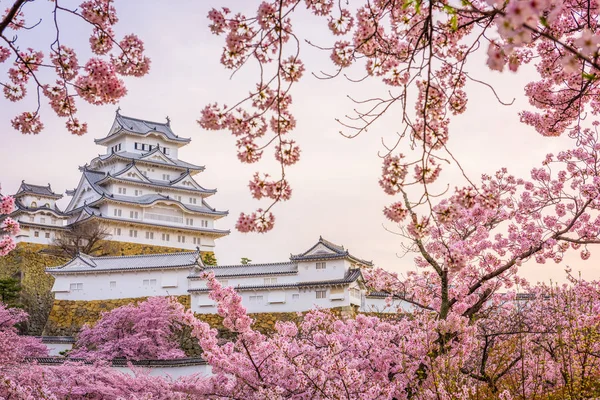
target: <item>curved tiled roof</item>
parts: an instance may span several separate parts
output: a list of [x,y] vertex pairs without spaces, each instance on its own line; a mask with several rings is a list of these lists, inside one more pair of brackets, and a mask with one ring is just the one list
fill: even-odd
[[46,186],[37,185],[29,184],[24,181],[23,180],[15,196],[18,197],[23,195],[32,194],[37,196],[46,197],[57,199],[62,198],[62,195],[55,193],[51,188],[50,183]]
[[219,211],[211,207],[202,199],[202,206],[198,206],[189,204],[185,204],[173,198],[157,193],[153,193],[135,197],[115,194],[110,193],[97,183],[106,177],[105,172],[96,171],[85,168],[83,170],[84,176],[91,186],[101,197],[86,205],[93,206],[106,200],[141,205],[151,205],[159,201],[170,202],[177,205],[183,209],[193,212],[216,216],[224,216],[228,215],[228,211]]
[[172,141],[184,144],[189,143],[191,139],[187,138],[182,138],[176,135],[171,129],[169,120],[163,123],[140,119],[135,118],[122,115],[117,111],[110,134],[104,138],[99,139],[95,139],[95,143],[100,144],[105,143],[114,138],[123,132],[131,133],[142,136],[145,136],[151,133],[158,133],[166,139]]
[[[200,365],[206,365],[207,363],[203,358],[182,358],[180,359],[150,360],[136,360],[114,359],[110,362],[113,367],[127,367],[130,362],[133,366],[141,367],[155,368],[166,367],[178,367]],[[86,364],[92,364],[96,361],[87,360],[79,358],[51,357],[32,357],[24,359],[27,362],[35,362],[40,365],[61,365],[67,362],[80,362]]]
[[38,336],[37,338],[41,340],[42,343],[51,343],[55,344],[58,343],[75,343],[76,339],[72,336]]
[[130,219],[113,218],[104,216],[99,213],[94,213],[85,218],[83,218],[72,223],[72,225],[85,222],[86,221],[93,218],[102,220],[130,225],[145,226],[151,226],[160,228],[166,230],[191,232],[200,234],[204,234],[208,236],[222,237],[231,233],[230,230],[225,230],[197,227],[170,225],[166,225]]
[[[232,287],[237,291],[256,290],[275,289],[298,288],[318,287],[329,286],[343,285],[355,282],[358,278],[362,276],[359,269],[354,269],[349,271],[344,278],[332,280],[312,281],[308,281],[292,283],[287,283],[268,285],[243,285]],[[202,293],[211,291],[207,288],[194,288],[192,289],[188,289],[188,292],[193,293]]]
[[[226,277],[251,276],[274,275],[280,275],[297,274],[298,271],[296,263],[290,262],[283,262],[279,263],[247,264],[212,266],[206,266],[205,270],[214,272],[215,276],[223,278]],[[188,279],[201,279],[199,275],[190,275]]]
[[121,177],[121,175],[133,168],[136,163],[132,162],[122,170],[117,172],[114,174],[107,173],[104,178],[101,179],[96,183],[100,185],[111,180],[120,181],[135,184],[145,185],[153,187],[168,188],[172,189],[198,193],[214,194],[218,191],[215,189],[206,189],[199,185],[200,189],[194,188],[188,188],[180,186],[172,186],[176,183],[189,176],[191,177],[188,170],[180,175],[180,176],[173,180],[167,181],[162,181],[148,178],[144,175],[144,181]]
[[139,153],[135,153],[124,151],[120,152],[100,155],[91,161],[93,162],[96,160],[105,161],[109,160],[113,158],[118,158],[129,161],[145,162],[146,163],[169,167],[172,167],[182,169],[187,169],[195,171],[202,171],[206,168],[204,166],[200,166],[185,162],[181,160],[177,159],[172,159],[166,156],[172,163],[167,163],[159,161],[145,159],[143,158],[147,153],[143,154]]
[[27,207],[22,204],[19,200],[15,200],[15,205],[17,209],[12,213],[15,214],[19,212],[19,211],[24,212],[32,212],[43,211],[50,212],[58,216],[64,216],[68,215],[63,212],[55,205],[54,209],[49,207],[44,206],[38,207]]
[[143,255],[100,257],[94,257],[83,254],[79,254],[64,265],[46,269],[47,273],[55,274],[79,272],[107,272],[132,270],[187,268],[195,266],[202,266],[199,250],[192,252],[185,252],[158,254]]
[[[358,263],[371,266],[373,262],[369,261],[363,260],[352,255],[342,246],[337,245],[320,237],[319,236],[319,241],[309,249],[303,253],[289,256],[291,261],[313,261],[346,258]],[[324,246],[332,252],[321,252],[310,254],[308,254],[320,245]]]

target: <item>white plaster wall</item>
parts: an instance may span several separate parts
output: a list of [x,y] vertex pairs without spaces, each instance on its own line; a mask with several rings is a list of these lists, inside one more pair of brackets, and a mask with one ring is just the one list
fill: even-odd
[[[277,284],[294,283],[298,282],[298,277],[294,274],[292,275],[281,275],[271,276],[265,275],[261,276],[241,277],[230,277],[218,278],[222,285],[235,287],[237,286],[254,285]],[[189,284],[190,288],[206,288],[206,281],[199,279],[192,279]],[[276,282],[273,282],[272,279],[276,279]],[[267,278],[270,281],[266,281]]]
[[[346,306],[350,305],[349,295],[346,287],[344,290],[344,300],[330,300],[331,288],[327,288],[326,298],[322,299],[316,299],[316,289],[311,288],[309,289],[292,289],[282,290],[285,294],[285,302],[281,303],[269,303],[269,290],[246,291],[238,292],[242,297],[242,304],[246,309],[248,313],[273,312],[297,312],[306,311],[317,307],[324,308],[332,308]],[[214,304],[214,302],[208,298],[208,293],[192,293],[191,300],[192,310],[197,313],[202,314],[211,314],[216,313],[217,305],[209,306],[205,306],[208,304]],[[262,301],[250,300],[250,296],[259,296],[263,296]],[[293,299],[293,294],[299,294],[298,299]]]
[[46,203],[51,208],[53,208],[55,204],[55,200],[49,198],[38,196],[29,195],[25,195],[25,196],[20,197],[20,202],[27,207],[31,207],[32,202],[36,202],[36,207],[41,207],[45,205]]
[[[188,376],[196,374],[204,375],[205,376],[212,375],[212,369],[210,365],[207,364],[203,365],[199,365],[176,367],[149,368],[150,372],[149,373],[150,376],[156,376],[169,377],[175,380],[183,376]],[[133,371],[127,367],[112,367],[116,370],[133,375]]]
[[[340,279],[343,279],[350,265],[349,261],[342,259],[337,260],[312,261],[308,262],[298,262],[298,281],[304,282],[309,281],[316,281]],[[326,262],[326,269],[316,269],[317,262]]]
[[73,347],[73,343],[44,343],[44,344],[47,348],[50,356],[61,356],[60,352],[67,350],[69,350]]
[[[31,228],[22,226],[19,235],[17,235],[15,239],[16,243],[24,242],[29,243],[43,244],[46,245],[51,244],[58,232],[49,228]],[[45,237],[45,233],[49,233],[51,237],[47,238]],[[36,230],[38,233],[38,237],[35,237]]]
[[[69,288],[71,283],[83,283],[82,290],[77,290],[65,292],[55,292],[55,300],[101,300],[155,296],[186,295],[188,287],[187,277],[190,273],[190,269],[174,269],[172,270],[142,271],[129,271],[110,273],[80,274],[55,274],[55,285],[53,289],[62,287]],[[162,287],[162,278],[167,275],[177,277],[178,287]],[[156,279],[156,286],[144,286],[142,281]],[[110,287],[111,280],[117,283],[115,288]]]

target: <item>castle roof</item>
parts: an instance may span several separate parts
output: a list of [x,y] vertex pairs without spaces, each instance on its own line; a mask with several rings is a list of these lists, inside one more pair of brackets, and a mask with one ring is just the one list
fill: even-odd
[[54,192],[51,188],[50,183],[46,186],[39,185],[29,184],[24,181],[23,180],[15,196],[17,198],[21,196],[28,195],[33,195],[41,197],[45,197],[49,198],[58,199],[62,198],[63,196]]
[[[188,171],[184,172],[179,176],[173,180],[165,181],[149,178],[142,174],[136,166],[134,162],[132,162],[123,169],[113,174],[108,173],[101,179],[96,182],[99,185],[112,181],[117,181],[134,184],[143,185],[154,187],[165,188],[209,195],[216,193],[217,189],[206,189],[193,180],[193,179]],[[197,187],[190,187],[176,186],[174,185],[189,176]],[[125,173],[131,170],[135,170],[136,174],[140,177],[140,180],[125,177]]]
[[[297,274],[298,270],[296,263],[288,262],[282,262],[278,263],[247,264],[231,265],[206,266],[205,271],[212,271],[217,278],[252,276],[275,275],[284,275]],[[198,279],[202,279],[200,274],[189,275],[188,278],[193,280]]]
[[289,256],[291,261],[315,261],[333,259],[347,259],[356,263],[371,266],[374,264],[370,261],[363,260],[352,255],[343,246],[337,245],[320,237],[319,236],[319,241],[309,249],[303,253]]
[[123,151],[109,154],[104,154],[100,155],[93,160],[92,163],[109,161],[115,159],[119,159],[130,162],[133,161],[172,168],[182,170],[189,170],[193,172],[202,172],[206,167],[196,165],[177,159],[173,159],[161,153],[161,158],[166,161],[160,161],[148,159],[147,156],[151,153],[136,153]]
[[182,145],[190,142],[190,138],[181,138],[172,131],[169,119],[165,122],[157,122],[130,117],[122,115],[117,111],[113,124],[107,136],[100,139],[95,139],[95,143],[103,145],[108,143],[124,134],[132,134],[142,136],[147,136],[151,134],[157,134],[163,137],[164,140]]
[[203,199],[200,205],[185,204],[173,198],[157,193],[153,193],[140,196],[129,196],[110,193],[98,184],[107,175],[103,172],[91,170],[84,168],[83,175],[90,185],[101,197],[89,203],[88,206],[94,206],[106,201],[140,205],[151,205],[160,202],[164,202],[176,205],[184,210],[197,213],[214,216],[224,216],[228,215],[228,211],[219,211],[209,206],[207,202]]
[[[233,287],[236,291],[262,290],[269,289],[307,288],[320,287],[325,287],[346,285],[354,282],[363,277],[362,276],[360,269],[351,269],[346,274],[344,278],[318,281],[308,281],[291,283],[287,283],[264,285],[241,285]],[[188,292],[193,293],[211,292],[209,288],[193,288],[188,290]]]
[[203,266],[200,256],[200,250],[190,252],[185,252],[158,254],[108,257],[95,257],[83,254],[79,254],[66,263],[60,266],[46,269],[47,273],[54,274],[93,272],[110,272],[132,270],[174,269],[197,267]]

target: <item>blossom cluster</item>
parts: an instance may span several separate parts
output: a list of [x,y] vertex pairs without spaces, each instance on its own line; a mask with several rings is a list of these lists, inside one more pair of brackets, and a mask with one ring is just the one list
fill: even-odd
[[[63,44],[59,25],[55,26],[57,40],[49,46],[49,63],[45,62],[44,51],[30,48],[25,51],[19,50],[16,35],[14,41],[8,42],[8,47],[0,46],[0,63],[4,63],[14,56],[12,66],[7,70],[8,82],[0,82],[5,98],[16,103],[26,98],[29,88],[34,85],[38,98],[36,111],[25,111],[11,120],[12,126],[23,134],[38,134],[44,127],[40,117],[40,95],[45,96],[56,115],[67,119],[66,128],[71,133],[81,135],[87,132],[87,124],[77,119],[76,96],[92,104],[114,104],[127,93],[124,83],[119,75],[141,77],[149,72],[150,60],[144,54],[144,44],[135,34],[126,35],[120,42],[115,36],[113,29],[118,20],[112,0],[88,0],[82,2],[77,9],[68,9],[54,3],[54,14],[63,13],[87,22],[93,28],[89,39],[90,49],[95,56],[82,63],[78,58],[76,50]],[[25,18],[27,8],[31,7],[28,2],[23,2],[13,16],[8,11],[0,21],[8,20],[5,29],[9,31],[23,28],[34,29],[38,24],[27,26]],[[47,80],[45,70],[54,72],[54,79]],[[4,38],[12,34],[0,31]]]
[[9,196],[2,196],[0,193],[0,257],[6,255],[16,247],[14,236],[18,234],[20,229],[19,223],[7,215],[9,215],[15,210],[15,201],[13,197]]

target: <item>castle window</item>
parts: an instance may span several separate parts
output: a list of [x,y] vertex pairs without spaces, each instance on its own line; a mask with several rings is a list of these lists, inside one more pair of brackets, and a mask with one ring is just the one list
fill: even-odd
[[45,238],[49,239],[50,237],[50,233],[48,232],[45,233]]
[[39,231],[34,231],[34,237],[39,237]]
[[178,242],[181,243],[185,243],[185,239],[187,238],[183,235],[178,235]]
[[51,218],[51,224],[54,225],[56,224],[57,220],[56,218]]
[[163,179],[163,180],[168,181],[170,180],[170,174],[164,174],[162,175]]
[[71,283],[70,286],[70,291],[82,291],[83,287],[83,283]]
[[139,215],[138,211],[130,211],[130,218],[134,219],[138,219]]
[[110,287],[111,289],[116,288],[117,282],[115,281],[110,281]]
[[37,202],[33,201],[31,203],[31,208],[37,208]]
[[186,225],[193,226],[193,218],[186,218]]
[[129,236],[132,237],[137,237],[137,230],[130,230],[129,232]]
[[276,284],[277,282],[277,278],[264,278],[264,284],[267,285],[272,284]]
[[327,291],[324,289],[322,290],[316,290],[316,299],[325,299]]
[[151,286],[156,286],[157,280],[155,279],[146,279],[144,280],[143,281],[143,286],[148,286],[153,287]]
[[181,196],[176,196],[174,197],[178,200],[177,201],[181,202]]
[[190,197],[189,199],[189,203],[193,204],[197,204],[197,199],[193,197]]
[[361,297],[361,293],[359,289],[357,288],[349,288],[350,296],[355,298],[360,299]]
[[170,153],[170,149],[165,147],[163,147],[163,152],[165,155],[169,155]]
[[292,300],[296,301],[299,300],[299,294],[292,294]]
[[208,221],[206,220],[202,220],[201,222],[201,226],[204,227],[208,227]]
[[121,228],[115,228],[114,230],[114,234],[118,236],[119,235],[121,235]]
[[162,236],[162,240],[165,241],[169,241],[170,239],[170,235],[168,234],[163,233]]
[[154,233],[152,232],[146,232],[146,239],[154,239]]
[[326,262],[317,262],[316,265],[316,269],[326,269]]
[[119,218],[122,214],[122,210],[120,209],[114,209],[114,216],[119,216]]
[[34,216],[30,216],[29,218],[29,222],[34,222],[35,221],[35,217]]
[[135,192],[135,196],[141,196],[143,192],[141,191],[143,190],[137,190],[136,188]]
[[47,220],[43,217],[41,217],[40,220],[41,223],[45,223],[46,221]]
[[118,189],[118,193],[121,194],[126,194],[126,188],[123,188],[119,187]]
[[255,295],[253,296],[249,296],[249,301],[252,302],[256,302],[256,303],[264,301],[264,297],[261,295]]

